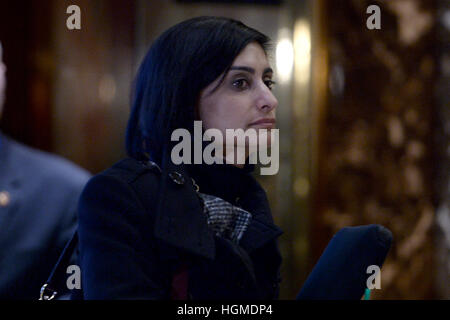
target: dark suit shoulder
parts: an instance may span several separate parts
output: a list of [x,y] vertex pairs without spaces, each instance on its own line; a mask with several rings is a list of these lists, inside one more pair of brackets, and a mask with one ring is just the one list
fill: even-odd
[[65,186],[72,186],[78,189],[83,186],[90,177],[90,173],[73,163],[57,155],[29,147],[18,142],[2,137],[5,141],[5,148],[7,153],[8,167],[14,167],[9,169],[20,169],[21,172],[28,173],[33,176],[39,175],[48,182],[58,183]]

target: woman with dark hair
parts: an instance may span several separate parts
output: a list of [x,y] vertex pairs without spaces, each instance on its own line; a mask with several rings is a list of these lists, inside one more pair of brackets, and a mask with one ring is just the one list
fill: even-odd
[[[202,164],[174,163],[172,150],[177,143],[172,140],[174,129],[185,129],[195,140],[194,121],[202,121],[202,129],[215,129],[224,134],[227,129],[259,129],[274,130],[277,101],[271,92],[273,72],[269,65],[266,52],[269,39],[263,34],[233,19],[213,17],[198,17],[180,23],[165,31],[152,45],[139,70],[134,85],[132,108],[127,131],[126,143],[129,157],[91,179],[81,197],[79,205],[79,261],[82,277],[82,296],[87,299],[278,299],[281,258],[277,243],[282,231],[274,224],[265,192],[251,174],[254,167],[248,160],[243,164],[226,159],[225,163]],[[235,142],[225,139],[224,144],[227,148]],[[245,157],[249,157],[247,145]],[[270,143],[270,135],[265,139]]]

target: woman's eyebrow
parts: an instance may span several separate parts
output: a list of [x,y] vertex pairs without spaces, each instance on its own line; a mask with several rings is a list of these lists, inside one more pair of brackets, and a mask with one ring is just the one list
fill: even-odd
[[[248,72],[252,74],[254,74],[256,70],[250,67],[244,66],[232,66],[231,68],[230,66],[230,70],[239,70]],[[269,68],[264,69],[263,74],[269,73],[273,73],[273,72],[272,68],[268,67]]]
[[[226,73],[223,74],[222,77],[219,82],[207,95],[211,95],[213,93],[220,87],[224,80],[227,75],[228,75],[229,71],[235,70],[244,71],[248,72],[252,74],[255,74],[255,69],[247,66],[231,66]],[[273,72],[272,68],[268,67],[266,68],[265,68],[263,72],[263,76],[269,73],[273,73]]]

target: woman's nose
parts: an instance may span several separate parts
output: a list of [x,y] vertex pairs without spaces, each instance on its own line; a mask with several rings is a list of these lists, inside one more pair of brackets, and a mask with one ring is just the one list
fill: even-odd
[[265,112],[269,112],[278,107],[278,101],[271,91],[268,87],[264,85],[264,88],[262,89],[258,98],[257,104],[258,108]]

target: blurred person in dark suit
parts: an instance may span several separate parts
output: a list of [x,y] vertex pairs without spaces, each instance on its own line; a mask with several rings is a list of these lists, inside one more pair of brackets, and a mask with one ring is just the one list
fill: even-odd
[[[80,193],[90,175],[84,170],[76,166],[63,158],[30,148],[8,138],[0,133],[0,299],[38,299],[40,288],[46,280],[64,247],[76,228],[76,207]],[[6,67],[3,62],[2,55],[2,48],[0,42],[0,119],[2,113],[6,83]]]

